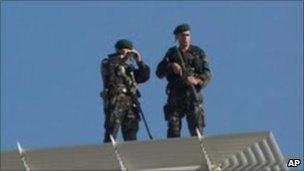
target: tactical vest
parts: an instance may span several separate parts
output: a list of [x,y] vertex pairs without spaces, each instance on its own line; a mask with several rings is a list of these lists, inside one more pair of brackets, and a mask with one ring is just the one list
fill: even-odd
[[111,95],[117,95],[121,93],[131,94],[135,94],[136,92],[136,86],[137,86],[134,75],[134,66],[126,63],[124,59],[122,59],[117,56],[109,56],[103,63],[103,68],[104,66],[103,72],[106,72],[103,76],[107,77],[103,79],[104,81],[105,88],[110,94]]
[[[196,71],[197,73],[201,68],[200,64],[203,59],[201,57],[201,49],[195,46],[191,45],[187,51],[186,53],[181,53],[183,58],[183,63],[184,61],[185,68],[189,73],[193,73],[194,76]],[[183,81],[181,77],[173,75],[167,77],[168,83],[167,89],[178,89],[182,91],[185,90],[186,90],[190,87]],[[182,65],[182,62],[178,56],[178,53],[176,48],[173,47],[169,49],[166,55],[167,56],[169,57],[169,61],[179,63],[177,64]],[[199,87],[195,87],[199,90],[201,88]]]

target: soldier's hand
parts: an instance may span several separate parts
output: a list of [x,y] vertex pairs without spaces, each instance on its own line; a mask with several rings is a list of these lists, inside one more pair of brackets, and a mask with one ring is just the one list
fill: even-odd
[[186,83],[188,85],[197,85],[199,82],[200,81],[193,76],[189,76],[188,78],[187,76]]
[[171,64],[173,71],[175,74],[182,76],[183,72],[182,74],[182,69],[180,65],[177,63],[175,62]]
[[141,61],[141,54],[136,50],[134,49],[129,52],[132,53],[134,58],[137,62]]

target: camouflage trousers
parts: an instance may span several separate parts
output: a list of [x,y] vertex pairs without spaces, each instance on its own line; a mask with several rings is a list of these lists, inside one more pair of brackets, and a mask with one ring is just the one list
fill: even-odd
[[186,117],[189,131],[191,136],[195,136],[197,135],[196,130],[197,127],[199,129],[201,133],[203,133],[203,129],[205,126],[204,111],[202,107],[202,96],[198,91],[199,97],[199,101],[197,101],[192,98],[191,97],[191,93],[187,92],[170,92],[168,98],[167,103],[164,107],[165,119],[167,121],[168,125],[167,133],[167,137],[180,137],[180,134],[182,126],[182,119],[185,115]]
[[137,139],[136,135],[138,131],[139,127],[139,118],[138,111],[133,107],[132,98],[124,94],[120,94],[109,98],[107,105],[106,103],[106,108],[105,112],[106,116],[104,126],[105,129],[104,142],[110,142],[110,133],[115,139],[116,137],[120,127],[122,132],[123,138],[126,141],[135,140]]

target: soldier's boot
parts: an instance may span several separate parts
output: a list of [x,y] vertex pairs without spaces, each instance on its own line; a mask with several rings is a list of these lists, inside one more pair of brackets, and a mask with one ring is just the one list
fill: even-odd
[[128,131],[123,133],[123,137],[124,141],[132,141],[137,140],[137,135],[136,137],[137,132],[133,131]]
[[116,139],[118,131],[119,131],[120,123],[119,119],[118,121],[117,119],[114,124],[115,125],[110,125],[107,127],[106,128],[105,134],[104,135],[104,139],[103,141],[104,143],[111,142],[110,135],[112,135],[114,139]]
[[196,128],[199,129],[200,132],[203,136],[203,119],[201,114],[191,114],[187,115],[187,118],[188,128],[191,136],[197,136]]
[[180,118],[176,116],[172,116],[168,118],[168,124],[167,137],[169,138],[176,137],[180,137],[181,125],[181,118]]
[[189,129],[190,135],[193,136],[197,136],[196,128],[198,128],[200,132],[201,135],[203,135],[203,128],[202,127],[198,127],[194,126],[190,128]]

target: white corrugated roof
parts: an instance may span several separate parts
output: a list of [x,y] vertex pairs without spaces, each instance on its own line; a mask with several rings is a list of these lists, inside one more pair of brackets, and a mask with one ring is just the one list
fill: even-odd
[[[209,136],[203,137],[203,141],[204,147],[213,165],[224,170],[287,170],[284,159],[272,133],[268,132],[257,132],[253,133],[247,133]],[[125,165],[128,170],[208,170],[206,158],[200,147],[200,142],[197,137],[191,137],[187,138],[175,138],[159,140],[145,141],[119,142],[117,146],[118,151]],[[102,144],[81,146],[25,150],[25,159],[31,170],[120,170],[120,166],[115,154],[114,149],[110,143]],[[24,169],[19,155],[17,151],[1,152],[1,170],[17,170]]]

